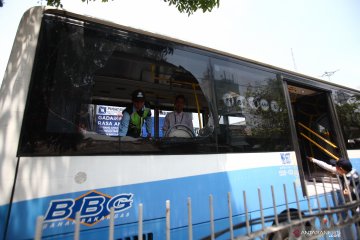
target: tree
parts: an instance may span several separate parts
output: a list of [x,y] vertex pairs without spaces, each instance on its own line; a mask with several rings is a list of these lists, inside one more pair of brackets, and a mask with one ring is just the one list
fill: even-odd
[[[163,0],[164,2],[168,2],[170,6],[171,5],[175,5],[176,8],[182,13],[186,12],[189,16],[195,12],[200,9],[204,12],[209,11],[210,13],[215,6],[219,7],[219,4],[220,0]],[[63,7],[62,3],[61,5],[61,0],[47,0],[47,5],[52,6],[59,7]],[[95,1],[97,0],[80,0],[84,2]],[[110,0],[100,0],[103,2],[107,2]],[[2,0],[0,0],[1,4]]]
[[202,9],[203,12],[209,11],[210,12],[215,6],[219,7],[219,4],[220,0],[164,0],[164,2],[168,2],[170,6],[171,5],[175,5],[177,8],[181,13],[185,12],[189,15],[193,14],[193,13],[199,9]]
[[0,7],[3,7],[3,0],[0,0]]

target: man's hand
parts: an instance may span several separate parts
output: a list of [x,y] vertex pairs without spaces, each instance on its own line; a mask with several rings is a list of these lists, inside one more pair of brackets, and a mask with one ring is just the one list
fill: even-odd
[[311,162],[313,162],[313,157],[307,157],[309,156],[305,157]]

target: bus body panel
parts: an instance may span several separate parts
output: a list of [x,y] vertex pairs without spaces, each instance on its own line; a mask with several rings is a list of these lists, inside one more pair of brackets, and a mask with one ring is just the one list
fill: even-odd
[[1,114],[0,123],[0,164],[1,168],[0,179],[0,232],[5,232],[8,212],[11,199],[12,189],[14,185],[16,170],[18,160],[17,155],[17,150],[23,117],[33,65],[39,31],[41,23],[43,8],[33,8],[25,12],[20,22],[4,77],[0,91],[0,110]]
[[[87,190],[149,182],[164,180],[231,171],[253,169],[267,167],[273,167],[292,166],[293,174],[296,174],[297,165],[294,152],[284,152],[278,153],[235,154],[184,155],[174,155],[170,157],[162,155],[158,156],[103,156],[99,157],[91,156],[65,157],[20,157],[20,163],[16,189],[18,190],[14,197],[14,202],[43,197]],[[284,171],[278,174],[287,175]],[[42,184],[44,187],[39,188]]]
[[[75,211],[82,212],[82,230],[93,230],[92,239],[96,239],[97,234],[104,234],[100,230],[110,224],[107,219],[110,207],[116,207],[115,225],[124,224],[128,226],[137,221],[138,213],[138,206],[141,202],[144,207],[144,221],[150,225],[159,220],[159,229],[149,227],[149,232],[159,234],[164,223],[165,202],[169,199],[172,207],[171,216],[171,227],[175,229],[182,228],[187,225],[187,200],[189,196],[192,200],[193,216],[193,224],[196,225],[207,222],[209,215],[209,194],[213,196],[215,219],[227,218],[227,193],[231,192],[233,212],[235,216],[244,213],[243,198],[243,190],[247,190],[247,199],[258,199],[258,189],[262,189],[262,194],[267,197],[270,193],[270,183],[278,190],[282,188],[285,181],[289,192],[293,193],[293,183],[299,181],[296,171],[297,167],[294,160],[283,165],[280,154],[295,155],[292,153],[274,153],[271,157],[259,154],[255,157],[244,155],[249,163],[267,165],[271,162],[278,162],[272,166],[255,167],[254,165],[232,167],[236,154],[223,161],[216,159],[216,165],[217,171],[210,171],[206,174],[195,173],[191,176],[186,172],[189,167],[186,163],[201,166],[206,156],[195,158],[188,156],[177,156],[178,160],[161,159],[157,162],[150,161],[140,168],[136,160],[130,164],[131,158],[127,161],[131,168],[124,168],[124,163],[115,157],[110,157],[101,160],[103,167],[99,169],[100,164],[76,164],[77,160],[90,161],[91,157],[87,159],[72,159],[65,164],[54,164],[57,159],[53,161],[46,159],[53,167],[42,166],[39,160],[24,159],[24,165],[18,175],[15,197],[15,201],[12,205],[8,234],[8,239],[23,239],[32,237],[37,216],[44,215],[43,236],[55,236],[59,234],[63,237],[74,230]],[[170,175],[166,177],[152,175],[150,169],[162,165],[168,171],[172,169],[181,172],[174,178]],[[82,184],[76,182],[76,169],[74,165],[88,174],[86,181],[91,183],[84,188],[78,186]],[[152,180],[148,179],[144,182],[136,182],[125,181],[135,173],[139,175],[153,176]],[[111,186],[105,187],[93,178],[97,175],[103,176],[108,179],[115,179]],[[248,202],[248,211],[255,211],[259,210],[259,202],[253,200]],[[198,227],[195,233],[204,236],[208,233],[207,227]],[[137,228],[129,227],[125,236],[131,236],[136,235]],[[278,205],[284,204],[281,192],[277,191],[276,196]],[[272,202],[268,199],[263,199],[263,208],[271,208]],[[289,194],[289,202],[295,202],[295,194]],[[29,167],[31,161],[37,164],[40,169]],[[55,192],[62,192],[65,186],[69,191],[61,194]],[[168,175],[169,173],[158,171],[158,175]],[[19,226],[23,226],[23,231],[16,231]],[[143,173],[141,169],[148,169],[148,174]],[[216,227],[221,229],[224,225],[219,223]],[[166,166],[166,161],[174,167]],[[69,169],[74,169],[70,174]],[[300,192],[299,184],[297,191]],[[184,233],[179,230],[180,235]],[[125,171],[129,169],[134,171]]]
[[349,159],[350,159],[352,164],[355,169],[360,169],[360,151],[356,150],[348,150]]

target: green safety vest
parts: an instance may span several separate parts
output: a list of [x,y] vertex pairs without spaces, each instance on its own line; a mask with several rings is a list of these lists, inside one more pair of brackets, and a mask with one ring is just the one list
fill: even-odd
[[130,107],[125,109],[124,111],[128,112],[130,116],[130,120],[128,129],[127,136],[138,137],[142,136],[141,135],[141,129],[144,122],[144,119],[150,116],[151,116],[151,112],[149,108],[145,107],[142,115],[140,116],[138,112],[133,112],[133,108],[132,106]]

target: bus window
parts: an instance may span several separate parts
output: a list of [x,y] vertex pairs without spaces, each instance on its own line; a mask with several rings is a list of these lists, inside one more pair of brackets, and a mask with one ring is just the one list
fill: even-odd
[[284,151],[291,150],[291,142],[290,133],[288,127],[288,116],[281,81],[277,80],[275,75],[270,73],[254,69],[230,62],[214,60],[214,72],[217,106],[219,116],[220,136],[219,140],[222,151],[247,152],[278,151]]
[[339,90],[337,91],[333,91],[333,98],[335,102],[336,106],[336,110],[339,117],[340,122],[343,132],[344,141],[346,145],[347,149],[360,149],[360,95],[351,92]]
[[[166,154],[207,153],[216,151],[215,142],[211,132],[207,132],[206,136],[199,134],[207,121],[204,116],[210,115],[209,101],[210,97],[209,58],[204,55],[188,50],[183,50],[181,45],[139,34],[115,29],[109,29],[99,24],[55,17],[51,15],[45,15],[42,26],[31,83],[22,129],[19,155],[58,155],[119,154]],[[118,130],[123,110],[131,105],[131,92],[140,88],[145,92],[147,105],[151,108],[152,124],[152,138],[134,139],[143,144],[135,144],[133,139],[118,137]],[[162,130],[164,112],[173,110],[174,98],[178,93],[184,95],[187,100],[185,111],[192,114],[195,136],[189,138],[165,139]]]

